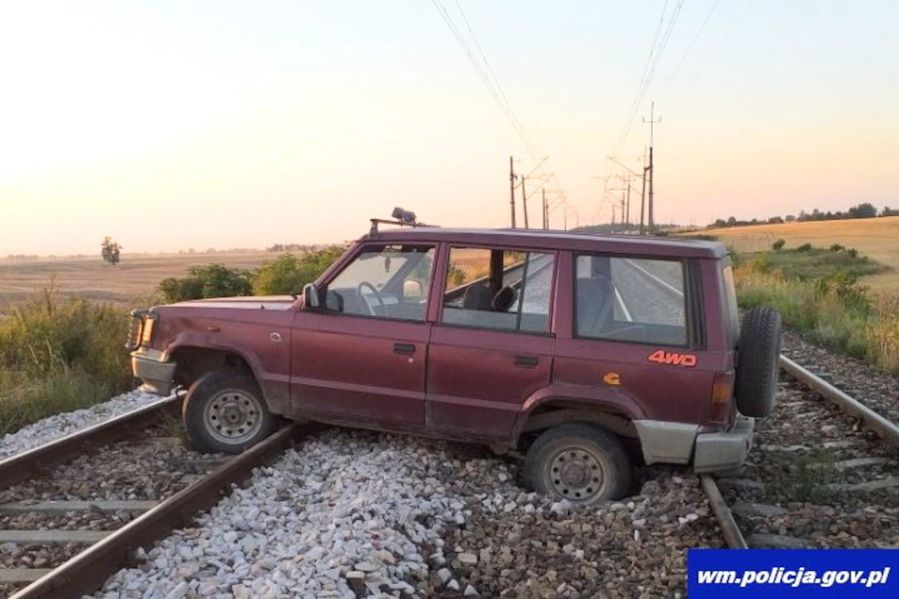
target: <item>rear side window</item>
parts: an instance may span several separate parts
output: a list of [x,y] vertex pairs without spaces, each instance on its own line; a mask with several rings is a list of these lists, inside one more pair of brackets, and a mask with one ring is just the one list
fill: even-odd
[[687,345],[688,337],[684,263],[678,260],[628,258],[591,254],[576,256],[575,301],[576,335],[580,337],[680,346]]
[[724,288],[725,310],[728,320],[730,339],[735,342],[739,334],[739,317],[734,278],[733,269],[728,262],[722,268],[722,284]]
[[542,333],[548,332],[551,291],[554,267],[554,255],[547,253],[496,249],[453,247],[450,251],[450,256],[441,322],[448,324],[500,330]]

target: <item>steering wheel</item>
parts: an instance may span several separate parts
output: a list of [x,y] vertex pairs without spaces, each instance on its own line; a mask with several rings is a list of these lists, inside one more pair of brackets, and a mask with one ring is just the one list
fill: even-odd
[[362,291],[365,286],[372,291],[380,306],[383,315],[387,315],[386,305],[379,291],[370,283],[366,281],[362,281],[357,288],[357,292],[369,311],[370,315],[375,316],[379,315],[375,311],[373,306],[369,303]]

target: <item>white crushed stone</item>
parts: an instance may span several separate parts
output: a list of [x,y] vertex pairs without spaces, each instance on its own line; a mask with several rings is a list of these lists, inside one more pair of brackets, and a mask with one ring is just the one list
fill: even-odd
[[14,432],[0,438],[0,458],[10,457],[132,410],[161,398],[159,396],[138,390],[134,390],[88,408],[58,414],[45,418]]
[[[238,488],[198,521],[196,527],[179,530],[149,551],[139,567],[121,570],[108,581],[97,597],[235,596],[268,597],[356,597],[358,592],[375,596],[416,594],[416,582],[428,577],[427,559],[443,558],[443,542],[439,534],[445,523],[465,521],[464,504],[450,494],[436,476],[440,465],[452,459],[448,451],[402,436],[380,436],[375,443],[370,435],[338,429],[325,431],[304,441],[298,449],[286,452],[275,464],[255,471],[249,488]],[[428,557],[419,553],[425,543],[437,551]]]

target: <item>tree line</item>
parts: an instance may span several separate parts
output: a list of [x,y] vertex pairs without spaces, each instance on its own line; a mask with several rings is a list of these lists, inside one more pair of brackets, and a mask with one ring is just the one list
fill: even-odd
[[865,202],[851,207],[845,211],[822,211],[816,208],[809,213],[803,210],[797,215],[776,216],[766,219],[738,220],[734,215],[726,219],[718,218],[707,228],[718,228],[764,224],[777,224],[789,222],[816,221],[882,217],[889,216],[899,216],[899,209],[892,209],[886,205],[879,213],[873,204]]

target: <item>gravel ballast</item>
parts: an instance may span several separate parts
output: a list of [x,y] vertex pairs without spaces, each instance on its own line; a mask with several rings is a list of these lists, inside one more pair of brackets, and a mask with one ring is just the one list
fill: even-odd
[[784,331],[782,353],[817,375],[890,420],[899,422],[899,379],[884,371],[849,356],[838,354],[809,342],[798,332],[791,330]]
[[43,419],[0,438],[0,458],[9,457],[42,445],[135,409],[159,399],[159,396],[138,390],[134,390],[88,408],[57,414]]
[[581,509],[527,492],[517,485],[517,462],[494,457],[480,448],[394,435],[327,429],[313,434],[271,466],[256,471],[249,487],[236,489],[192,527],[177,532],[140,557],[137,567],[117,572],[97,597],[201,596],[270,597],[348,597],[383,594],[387,596],[494,596],[513,589],[513,596],[574,596],[664,594],[684,588],[684,548],[697,545],[720,546],[720,535],[695,477],[680,469],[652,468],[637,495],[625,501]]
[[[782,373],[775,409],[771,416],[757,422],[754,448],[743,468],[727,477],[721,477],[719,483],[750,546],[780,548],[803,547],[894,547],[899,545],[899,454],[874,433],[861,427],[859,422],[794,379]],[[795,331],[785,331],[782,353],[890,419],[899,418],[899,383],[895,377],[846,356],[834,353],[811,344]]]

